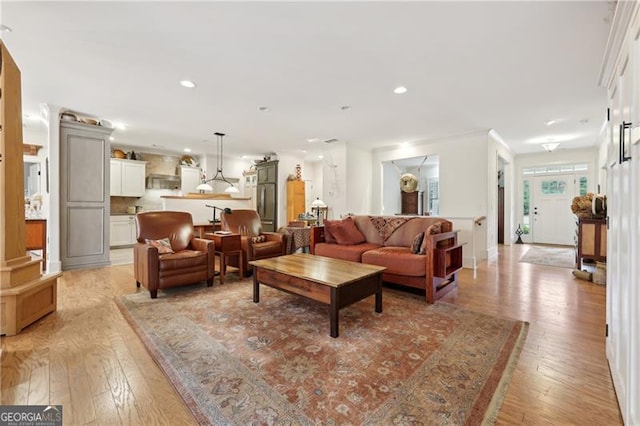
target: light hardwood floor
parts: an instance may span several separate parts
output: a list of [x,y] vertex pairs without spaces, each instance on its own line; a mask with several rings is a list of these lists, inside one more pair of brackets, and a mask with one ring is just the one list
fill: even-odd
[[[93,424],[172,425],[195,424],[188,410],[121,315],[113,302],[113,298],[136,291],[131,264],[91,270],[65,272],[59,282],[57,311],[29,327],[16,337],[2,337],[0,404],[63,404],[64,424],[74,425]],[[517,262],[527,246],[500,247],[498,260],[481,264],[475,275],[470,269],[461,271],[459,290],[444,297],[445,301],[489,314],[528,321],[530,325],[529,333],[498,419],[498,424],[546,425],[573,424],[613,425],[622,424],[605,356],[605,287],[574,279],[569,269],[541,266]]]

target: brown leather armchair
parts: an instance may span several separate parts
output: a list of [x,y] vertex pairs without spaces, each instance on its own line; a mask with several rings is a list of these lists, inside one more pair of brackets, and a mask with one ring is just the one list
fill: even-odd
[[[260,217],[256,210],[239,209],[235,209],[230,212],[223,212],[220,217],[221,223],[221,229],[240,234],[241,238],[241,247],[243,254],[243,269],[247,277],[253,272],[253,266],[247,263],[250,261],[285,255],[285,236],[281,234],[273,232],[262,232]],[[237,257],[231,258],[230,265],[238,268],[238,262]],[[261,242],[254,242],[254,237],[264,236],[265,241]]]
[[[134,247],[134,272],[137,288],[141,284],[149,290],[151,298],[156,298],[158,289],[173,287],[207,281],[207,286],[213,286],[215,266],[214,241],[194,237],[194,229],[191,214],[187,212],[169,211],[153,211],[136,214],[137,236],[137,242]],[[160,254],[157,245],[147,244],[145,240],[156,241],[168,238],[173,253]]]

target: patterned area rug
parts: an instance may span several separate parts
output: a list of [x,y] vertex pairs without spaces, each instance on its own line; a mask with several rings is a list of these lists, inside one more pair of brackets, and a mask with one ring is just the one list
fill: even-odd
[[573,248],[555,247],[541,246],[531,245],[527,252],[518,260],[521,262],[551,266],[563,267],[572,269],[575,268],[575,251]]
[[115,300],[122,312],[186,403],[200,424],[475,424],[494,422],[526,336],[528,324],[484,315],[443,303],[426,305],[424,297],[384,288],[383,313],[375,314],[373,296],[340,311],[340,337],[329,337],[329,308],[261,285],[261,303],[252,303],[252,280],[234,281],[232,273],[225,285],[208,288],[199,286],[159,292],[158,299],[152,301],[146,291]]

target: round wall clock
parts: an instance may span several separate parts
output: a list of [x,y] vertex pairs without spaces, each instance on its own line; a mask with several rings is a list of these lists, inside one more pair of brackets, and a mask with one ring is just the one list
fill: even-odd
[[417,178],[413,174],[407,173],[401,176],[400,181],[400,187],[403,192],[411,193],[417,190],[418,182]]

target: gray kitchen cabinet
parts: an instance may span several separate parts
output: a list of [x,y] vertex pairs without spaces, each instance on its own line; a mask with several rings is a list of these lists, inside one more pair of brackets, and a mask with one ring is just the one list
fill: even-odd
[[268,232],[275,232],[277,228],[277,205],[278,207],[277,181],[278,171],[277,173],[278,160],[256,164],[257,178],[256,193],[257,197],[256,202],[256,209],[261,218],[262,230]]

